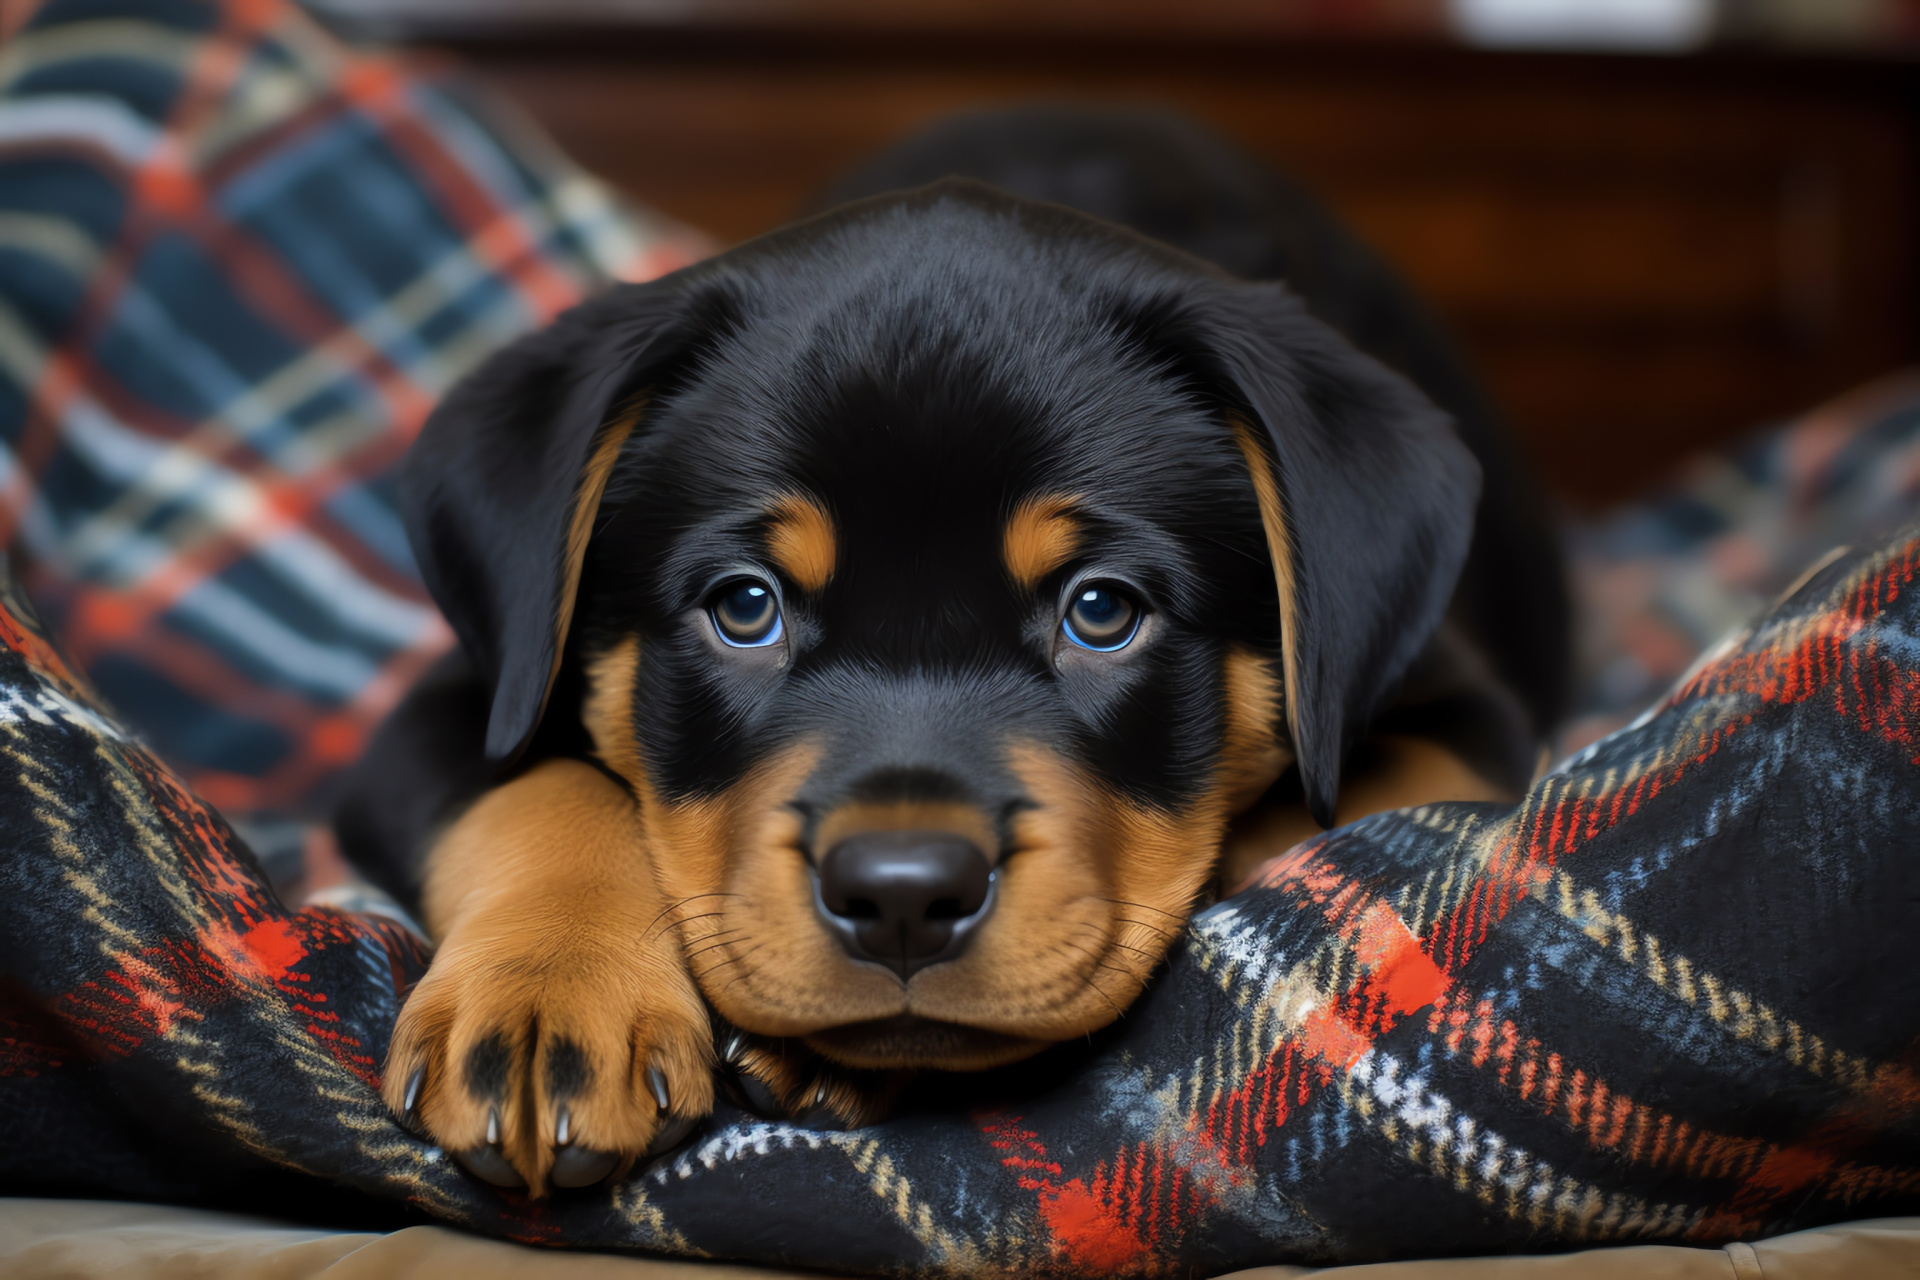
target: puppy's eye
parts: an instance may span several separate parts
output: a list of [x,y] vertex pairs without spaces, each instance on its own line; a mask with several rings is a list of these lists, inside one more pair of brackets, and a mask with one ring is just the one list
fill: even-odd
[[762,647],[776,642],[782,635],[782,620],[778,601],[769,585],[755,579],[740,579],[720,587],[708,606],[716,630],[723,642],[735,647]]
[[1123,648],[1134,638],[1143,612],[1137,601],[1121,587],[1107,583],[1090,583],[1075,589],[1061,626],[1067,638],[1081,648],[1110,653]]

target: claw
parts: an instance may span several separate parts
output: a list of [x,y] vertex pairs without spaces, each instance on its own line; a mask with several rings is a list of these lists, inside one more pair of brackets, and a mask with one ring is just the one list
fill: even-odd
[[777,1118],[786,1114],[785,1110],[768,1085],[752,1074],[742,1072],[736,1081],[750,1109],[762,1117]]
[[698,1125],[699,1119],[695,1117],[674,1116],[667,1118],[647,1148],[647,1156],[657,1156],[677,1148]]
[[500,1149],[501,1124],[497,1106],[489,1106],[485,1145],[454,1154],[456,1158],[470,1173],[495,1186],[506,1188],[520,1188],[526,1185],[524,1178],[506,1158]]
[[665,1112],[670,1108],[670,1098],[666,1076],[657,1066],[648,1066],[646,1073],[647,1083],[660,1111]]
[[423,1065],[416,1068],[408,1078],[403,1091],[402,1105],[396,1117],[401,1126],[416,1137],[431,1140],[418,1114],[418,1107],[427,1068]]
[[568,1147],[571,1143],[570,1112],[567,1104],[561,1103],[558,1109],[556,1124],[555,1145],[562,1148]]
[[738,1063],[744,1052],[746,1045],[744,1035],[736,1032],[728,1041],[723,1051],[723,1058],[730,1066]]
[[456,1159],[473,1175],[495,1186],[505,1188],[520,1188],[526,1185],[521,1175],[497,1148],[489,1145],[455,1153]]
[[574,1188],[590,1186],[603,1181],[619,1162],[618,1153],[597,1151],[586,1147],[568,1146],[556,1153],[549,1177],[555,1187]]
[[827,1106],[829,1088],[825,1081],[817,1083],[806,1109],[792,1118],[794,1124],[809,1128],[843,1130],[846,1126],[842,1118]]
[[403,1117],[410,1122],[417,1119],[417,1106],[426,1073],[426,1067],[422,1065],[417,1067],[408,1078],[404,1091],[402,1111]]

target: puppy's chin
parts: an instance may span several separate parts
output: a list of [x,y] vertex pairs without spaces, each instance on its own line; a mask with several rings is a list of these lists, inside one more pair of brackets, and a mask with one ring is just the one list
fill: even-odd
[[832,1027],[806,1036],[805,1043],[821,1055],[850,1067],[881,1070],[924,1069],[955,1071],[981,1071],[1018,1062],[1051,1046],[1051,1041],[1016,1036],[908,1015]]

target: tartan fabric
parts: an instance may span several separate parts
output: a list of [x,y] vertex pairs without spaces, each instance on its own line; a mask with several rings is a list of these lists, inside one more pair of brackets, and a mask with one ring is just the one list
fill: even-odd
[[1570,521],[1567,530],[1570,576],[1577,616],[1575,710],[1561,733],[1564,754],[1628,723],[1675,681],[1708,645],[1767,606],[1807,564],[1834,546],[1872,544],[1920,515],[1920,370],[1907,370],[1865,386],[1726,450],[1700,456],[1641,500],[1596,517]]
[[756,1260],[880,1275],[1193,1275],[1259,1263],[1536,1250],[1612,1242],[1717,1242],[1920,1208],[1920,994],[1911,953],[1920,929],[1920,530],[1829,561],[1769,614],[1719,647],[1651,713],[1556,768],[1516,808],[1454,803],[1374,816],[1297,847],[1181,930],[1164,971],[1129,1015],[1089,1043],[1059,1047],[1020,1077],[997,1076],[998,1101],[925,1110],[848,1133],[722,1111],[687,1147],[609,1186],[535,1203],[482,1185],[386,1115],[374,1086],[393,1016],[424,958],[397,926],[329,909],[286,910],[222,822],[92,706],[11,593],[0,604],[0,1098],[0,1188],[309,1205],[331,1185],[526,1242]]
[[330,774],[349,761],[413,677],[452,641],[420,583],[383,472],[406,448],[438,394],[484,356],[613,278],[646,279],[698,256],[695,239],[623,208],[514,121],[455,83],[342,47],[285,0],[44,0],[0,46],[0,541],[71,658],[118,713],[205,797],[233,814],[314,816]]

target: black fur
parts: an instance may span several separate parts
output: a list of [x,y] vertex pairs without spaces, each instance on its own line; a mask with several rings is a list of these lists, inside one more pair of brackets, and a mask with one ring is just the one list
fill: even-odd
[[[1026,198],[1062,204],[1141,232],[1247,280],[1277,280],[1352,344],[1407,378],[1450,417],[1483,470],[1470,553],[1454,591],[1450,622],[1486,659],[1497,681],[1517,697],[1529,724],[1521,739],[1544,739],[1563,713],[1570,674],[1569,609],[1557,536],[1542,491],[1488,395],[1441,326],[1399,275],[1300,186],[1191,121],[1165,111],[1031,106],[961,115],[921,131],[870,160],[822,193],[821,208],[954,176],[974,178]],[[1454,741],[1488,772],[1511,773],[1497,745]]]
[[[1331,815],[1342,760],[1395,691],[1495,708],[1475,729],[1507,772],[1531,759],[1531,737],[1486,666],[1454,659],[1458,641],[1430,644],[1468,552],[1481,470],[1448,421],[1409,382],[1351,347],[1277,283],[1254,282],[1110,224],[962,179],[854,202],[648,285],[614,287],[503,354],[446,397],[404,467],[408,527],[428,582],[471,658],[467,717],[487,723],[458,753],[410,753],[421,715],[447,715],[445,696],[409,700],[377,742],[338,823],[349,856],[408,898],[428,825],[400,793],[445,795],[522,757],[586,753],[578,719],[581,661],[632,631],[643,637],[635,708],[651,782],[667,797],[718,793],[775,750],[807,734],[830,745],[794,803],[807,814],[867,791],[892,796],[950,792],[1007,816],[1025,801],[1004,757],[1009,739],[1035,738],[1146,804],[1177,808],[1206,786],[1224,734],[1221,661],[1229,644],[1280,655],[1280,613],[1252,481],[1227,424],[1237,414],[1261,431],[1290,521],[1297,608],[1297,704],[1272,710],[1299,759],[1297,786],[1322,820]],[[702,605],[726,576],[748,568],[776,580],[758,545],[768,498],[797,490],[822,500],[839,526],[840,569],[817,595],[782,582],[790,658],[784,665],[718,645]],[[1152,642],[1099,666],[1052,660],[1062,592],[1084,570],[1130,582],[1154,611]],[[551,710],[542,718],[562,610],[565,529],[582,467],[610,418],[639,395],[647,405],[599,510]],[[1014,504],[1034,492],[1084,495],[1090,535],[1079,557],[1030,594],[1010,582],[1000,556],[1001,529]],[[1527,616],[1559,609],[1557,574],[1505,583],[1502,604]],[[1501,620],[1468,610],[1468,631],[1498,635]],[[1308,220],[1339,252],[1352,241]]]

